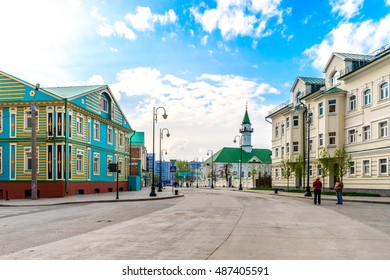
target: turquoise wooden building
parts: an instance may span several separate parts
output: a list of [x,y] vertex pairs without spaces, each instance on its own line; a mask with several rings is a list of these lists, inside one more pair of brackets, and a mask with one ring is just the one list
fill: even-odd
[[133,131],[129,123],[107,85],[66,87],[49,87],[36,90],[36,86],[0,71],[0,199],[26,198],[31,196],[32,158],[31,104],[35,103],[37,110],[37,128],[36,133],[37,151],[37,188],[39,197],[60,197],[68,195],[87,194],[101,192],[110,192],[116,190],[116,174],[108,171],[108,163],[118,163],[120,171],[118,187],[122,190],[128,190],[129,160],[129,136]]

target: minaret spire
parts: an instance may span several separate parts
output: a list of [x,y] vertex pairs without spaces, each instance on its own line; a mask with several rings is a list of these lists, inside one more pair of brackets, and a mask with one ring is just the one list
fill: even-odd
[[252,150],[251,139],[251,135],[253,132],[253,128],[251,128],[251,124],[248,113],[247,108],[248,102],[246,102],[246,108],[244,116],[242,123],[242,127],[240,130],[242,143],[242,147],[245,152],[249,152],[249,154]]

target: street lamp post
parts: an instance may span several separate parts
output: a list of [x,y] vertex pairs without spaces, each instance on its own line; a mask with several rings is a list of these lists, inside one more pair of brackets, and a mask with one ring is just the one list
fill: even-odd
[[214,188],[213,181],[214,181],[214,177],[213,164],[213,150],[208,150],[207,154],[208,156],[211,152],[211,188]]
[[235,139],[239,138],[240,142],[240,169],[239,167],[240,171],[239,171],[240,173],[240,177],[239,190],[243,190],[242,185],[242,178],[241,180],[242,174],[242,137],[238,135],[236,135],[233,142],[235,143],[238,141]]
[[[300,105],[297,105],[304,108],[304,112],[303,113],[304,117],[304,121],[306,118],[307,128],[307,142],[306,149],[304,149],[304,153],[303,157],[304,159],[304,164],[306,159],[307,166],[306,169],[307,176],[306,189],[304,196],[312,196],[310,188],[310,176],[309,172],[310,164],[310,126],[311,122],[312,112],[310,112],[310,106],[309,108],[300,100],[299,99]],[[303,141],[305,141],[305,128],[304,126],[303,132],[304,138],[303,136]],[[305,154],[307,151],[307,159],[305,155]]]
[[153,145],[152,164],[152,184],[151,189],[150,196],[157,196],[155,190],[154,180],[155,162],[155,123],[157,123],[157,112],[160,108],[164,110],[163,118],[166,119],[168,116],[164,107],[159,107],[157,108],[153,107],[153,141],[152,139]]
[[36,143],[36,125],[37,127],[36,118],[36,113],[35,96],[40,87],[40,83],[37,83],[33,92],[32,90],[30,94],[33,98],[33,99],[31,107],[31,122],[32,136],[31,134],[32,139],[31,146],[32,162],[31,166],[32,176],[31,195],[31,199],[35,200],[38,199],[37,180],[37,164]]
[[[162,147],[161,142],[163,138],[164,129],[167,133],[166,134],[167,137],[170,137],[170,134],[168,129],[166,128],[161,129],[160,127],[160,157],[159,174],[159,179],[158,192],[162,192]],[[167,154],[167,152],[165,149],[166,153],[164,154]]]

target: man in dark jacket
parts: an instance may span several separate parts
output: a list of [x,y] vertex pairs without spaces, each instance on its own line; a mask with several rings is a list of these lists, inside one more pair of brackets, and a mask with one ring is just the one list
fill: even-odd
[[314,204],[317,204],[317,201],[320,206],[321,202],[321,194],[322,184],[320,180],[320,177],[317,177],[315,181],[313,182],[314,194]]

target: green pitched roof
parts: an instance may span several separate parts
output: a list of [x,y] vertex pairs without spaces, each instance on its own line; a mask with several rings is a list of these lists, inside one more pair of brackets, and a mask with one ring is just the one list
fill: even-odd
[[[239,163],[240,159],[240,148],[224,147],[213,155],[213,163]],[[253,161],[258,162],[259,161],[264,164],[271,163],[271,156],[272,152],[268,149],[252,149],[251,153],[245,152],[243,149],[242,154],[243,163],[248,163]],[[211,155],[204,163],[211,163]]]
[[246,109],[245,113],[242,123],[243,124],[251,124],[247,110]]
[[134,145],[144,145],[145,143],[144,136],[144,132],[135,132],[134,136],[132,137],[131,138],[131,144]]
[[43,89],[63,98],[72,98],[77,96],[83,94],[100,89],[106,87],[103,85],[97,85],[93,86],[79,86],[59,87],[47,87]]
[[324,78],[308,77],[298,77],[298,79],[300,79],[306,84],[314,84],[323,85],[325,84],[325,80]]

